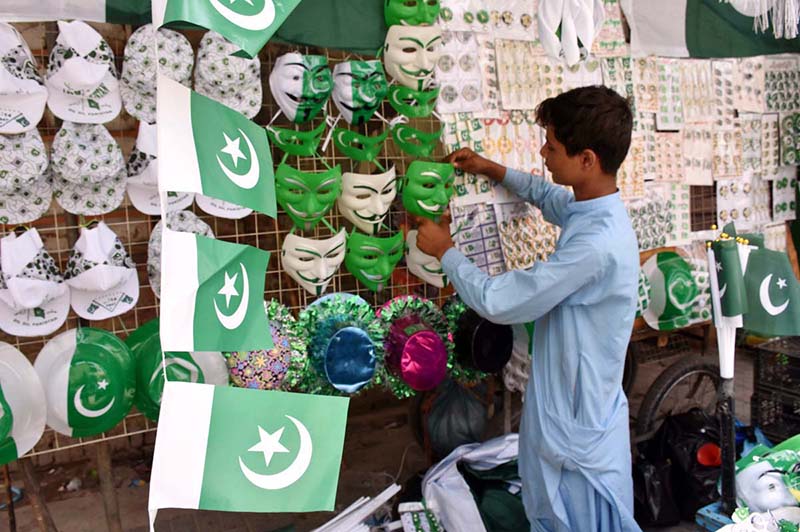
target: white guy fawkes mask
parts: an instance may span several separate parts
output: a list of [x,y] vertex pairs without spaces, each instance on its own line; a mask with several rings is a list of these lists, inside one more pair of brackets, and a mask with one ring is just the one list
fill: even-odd
[[325,240],[316,240],[302,237],[295,234],[289,234],[285,237],[282,248],[282,262],[284,270],[303,288],[308,292],[316,296],[321,295],[326,289],[345,257],[347,233],[343,228],[337,235]]
[[417,246],[418,230],[412,230],[407,233],[406,241],[407,245],[406,264],[409,271],[418,278],[433,286],[442,288],[448,284],[447,278],[443,271],[441,262],[434,257],[423,253]]
[[337,199],[337,204],[340,214],[355,225],[359,229],[369,235],[376,234],[388,213],[391,205],[397,194],[396,172],[394,166],[382,174],[363,174],[346,172],[342,174],[342,193]]
[[439,58],[442,35],[439,26],[408,26],[396,25],[390,27],[387,33],[383,51],[385,71],[401,85],[417,90],[423,90],[433,75],[434,66]]
[[314,118],[318,113],[322,111],[333,90],[333,83],[332,74],[325,56],[317,55],[305,55],[291,51],[277,58],[269,78],[270,91],[282,111],[290,121],[300,124],[305,123]]

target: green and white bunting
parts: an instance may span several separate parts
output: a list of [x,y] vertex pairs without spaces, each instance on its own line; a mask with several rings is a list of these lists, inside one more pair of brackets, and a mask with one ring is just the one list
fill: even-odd
[[332,510],[334,506],[341,460],[349,399],[345,398],[215,386],[203,384],[168,382],[165,386],[155,447],[148,504],[152,531],[157,510],[163,508],[182,508],[247,512],[300,512]]
[[715,262],[713,274],[717,276],[722,316],[729,317],[739,316],[747,312],[747,300],[745,292],[744,279],[739,253],[739,244],[733,239],[714,241],[711,246],[714,251]]
[[273,167],[266,130],[230,108],[195,92],[164,76],[158,76],[158,132],[159,190],[163,192],[194,192],[256,210],[274,218],[277,212]]
[[152,0],[153,22],[156,27],[176,27],[197,26],[217,32],[241,48],[241,54],[249,58],[255,57],[261,49],[299,3],[301,0]]
[[750,253],[744,278],[749,309],[744,318],[744,329],[765,336],[793,336],[800,335],[800,286],[795,276],[788,258],[785,253],[764,249],[757,249]]
[[151,18],[150,0],[85,0],[75,1],[53,0],[42,0],[34,2],[30,0],[4,0],[0,5],[0,20],[12,22],[24,22],[66,20],[78,20],[124,24],[133,24],[140,25],[150,23]]
[[254,247],[216,240],[191,233],[183,233],[165,229],[162,238],[161,320],[160,325],[161,347],[164,351],[230,351],[268,349],[273,347],[270,329],[264,305],[264,285],[269,253]]
[[800,39],[775,39],[771,28],[761,34],[754,31],[754,15],[760,10],[759,3],[740,0],[721,1],[716,0],[621,0],[621,5],[631,29],[631,53],[636,56],[653,55],[673,57],[717,58],[754,56],[790,52],[800,52]]

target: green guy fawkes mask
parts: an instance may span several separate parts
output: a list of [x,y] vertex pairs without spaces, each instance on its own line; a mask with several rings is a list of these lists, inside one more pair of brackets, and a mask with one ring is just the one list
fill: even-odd
[[368,236],[358,232],[354,232],[348,237],[345,264],[348,271],[361,282],[364,286],[373,291],[381,291],[388,283],[394,269],[403,256],[404,248],[403,233],[399,232],[393,236],[384,238]]
[[391,129],[392,138],[397,146],[405,153],[414,157],[426,159],[430,157],[437,145],[444,129],[441,129],[437,132],[430,133],[419,130],[407,124],[401,123]]
[[387,27],[393,25],[430,25],[434,23],[440,12],[440,4],[439,0],[385,0],[384,15]]
[[366,123],[375,113],[388,92],[388,85],[381,61],[376,60],[370,61],[348,61],[337,64],[334,69],[334,87],[332,97],[334,103],[341,114],[349,124],[360,125]]
[[333,87],[332,75],[326,57],[321,55],[304,55],[293,51],[277,58],[269,79],[270,89],[276,102],[290,121],[300,124],[307,122],[312,119],[322,110],[331,94]]
[[271,126],[266,128],[269,139],[273,146],[277,146],[280,150],[289,155],[310,157],[316,154],[319,145],[326,125],[323,120],[315,129],[307,131],[299,131]]
[[400,114],[410,118],[417,118],[428,117],[432,113],[441,89],[438,87],[428,91],[420,91],[401,85],[394,85],[389,88],[388,96],[388,100],[391,106]]
[[413,161],[408,167],[402,190],[402,202],[405,209],[414,216],[421,216],[436,220],[444,213],[454,192],[453,183],[455,175],[453,166],[448,163],[440,163],[425,161]]
[[298,229],[307,230],[315,226],[331,209],[342,188],[341,167],[337,165],[329,170],[318,173],[301,171],[281,162],[275,173],[276,198],[278,203],[286,212],[292,220]]
[[343,128],[335,128],[333,134],[334,142],[337,148],[341,153],[350,158],[357,161],[374,161],[377,157],[381,150],[384,142],[388,135],[388,130],[384,130],[381,134],[374,136],[363,135]]

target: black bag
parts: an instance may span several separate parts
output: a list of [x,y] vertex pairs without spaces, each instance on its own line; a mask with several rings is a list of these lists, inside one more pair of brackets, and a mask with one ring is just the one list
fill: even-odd
[[680,522],[680,513],[675,502],[672,484],[672,463],[668,460],[651,461],[641,453],[633,468],[634,496],[634,515],[638,524],[644,526],[664,526],[675,525]]

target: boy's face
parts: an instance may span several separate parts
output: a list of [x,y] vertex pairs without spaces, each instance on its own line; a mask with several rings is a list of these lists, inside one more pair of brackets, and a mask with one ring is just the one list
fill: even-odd
[[544,160],[547,168],[552,174],[555,183],[567,186],[574,186],[582,181],[582,175],[581,154],[577,154],[573,156],[569,156],[564,145],[556,139],[552,126],[546,126],[546,142],[541,148],[540,153]]

